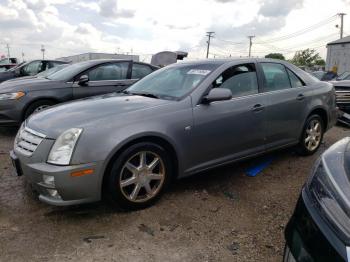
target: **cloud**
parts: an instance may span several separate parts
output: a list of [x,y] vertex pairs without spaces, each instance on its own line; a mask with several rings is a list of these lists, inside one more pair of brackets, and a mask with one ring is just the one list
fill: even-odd
[[134,17],[135,13],[135,11],[134,10],[126,9],[118,9],[117,0],[100,0],[99,4],[99,8],[100,8],[99,12],[102,16],[110,18],[130,18]]
[[266,0],[264,1],[263,1],[258,13],[258,14],[262,15],[266,17],[280,17],[288,15],[292,10],[302,8],[303,4],[303,0],[282,0],[284,1],[278,0]]
[[213,0],[220,3],[230,3],[235,2],[238,0]]

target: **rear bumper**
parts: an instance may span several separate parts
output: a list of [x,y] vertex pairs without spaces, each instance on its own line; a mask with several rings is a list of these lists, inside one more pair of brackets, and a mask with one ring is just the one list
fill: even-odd
[[342,261],[348,261],[346,249],[345,245],[335,234],[323,219],[316,209],[313,206],[304,188],[301,196],[298,201],[296,208],[293,215],[286,228],[285,235],[287,245],[290,249],[292,254],[296,261],[330,261],[335,262]]

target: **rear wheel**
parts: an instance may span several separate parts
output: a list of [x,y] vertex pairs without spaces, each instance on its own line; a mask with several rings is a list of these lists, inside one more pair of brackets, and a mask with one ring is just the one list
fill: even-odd
[[286,244],[284,251],[283,262],[296,262],[296,261],[291,252],[289,247]]
[[311,115],[307,120],[302,133],[297,150],[299,154],[304,155],[311,155],[315,153],[318,149],[322,142],[323,137],[324,133],[324,126],[322,118],[318,115]]
[[132,210],[145,208],[155,203],[160,197],[171,180],[172,166],[170,158],[163,147],[153,143],[143,142],[131,146],[120,155],[113,164],[107,180],[106,190],[107,198],[115,205],[124,209]]
[[45,109],[50,106],[54,105],[55,103],[51,100],[40,100],[31,104],[26,110],[24,116],[25,119],[29,117],[31,114],[39,112]]

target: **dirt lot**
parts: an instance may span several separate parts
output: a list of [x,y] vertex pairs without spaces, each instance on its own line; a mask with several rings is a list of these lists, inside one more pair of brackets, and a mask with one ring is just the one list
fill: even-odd
[[[290,150],[276,153],[272,164],[256,177],[247,177],[244,171],[260,158],[218,169],[186,179],[177,182],[155,207],[144,210],[130,213],[117,212],[102,203],[67,208],[51,207],[38,201],[25,184],[24,178],[15,177],[9,160],[8,152],[11,148],[16,130],[12,129],[0,129],[0,261],[189,261],[281,261],[284,243],[283,230],[293,210],[301,188],[317,155],[305,158],[297,156]],[[336,127],[326,134],[324,143],[318,153],[322,152],[333,143],[344,136],[349,135],[349,131],[341,127]]]

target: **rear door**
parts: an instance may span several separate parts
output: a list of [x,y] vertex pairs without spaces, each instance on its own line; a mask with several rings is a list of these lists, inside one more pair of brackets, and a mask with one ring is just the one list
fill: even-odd
[[263,62],[259,64],[264,80],[264,86],[263,91],[266,97],[266,104],[265,108],[266,112],[266,120],[264,126],[266,137],[266,149],[282,146],[294,143],[298,141],[302,127],[304,123],[307,100],[309,99],[305,85],[299,77],[293,72],[282,64],[279,63]]
[[[125,89],[130,86],[133,82],[130,78],[130,61],[124,61],[122,62],[117,62],[107,63],[101,64],[92,68],[77,76],[74,81],[73,88],[73,93],[74,99],[96,95],[114,92],[119,92]],[[87,83],[83,85],[79,85],[78,81],[81,75],[87,75],[89,79]]]

